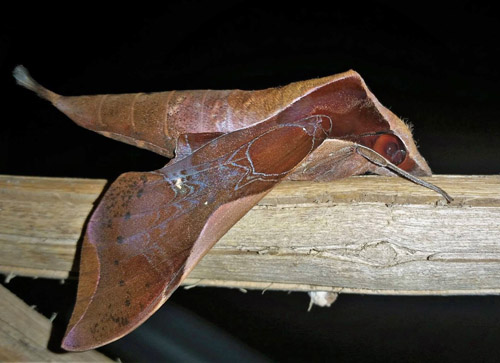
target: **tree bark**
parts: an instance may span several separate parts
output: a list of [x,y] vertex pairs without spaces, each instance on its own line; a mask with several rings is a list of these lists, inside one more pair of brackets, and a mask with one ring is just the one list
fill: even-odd
[[[202,260],[184,283],[188,284],[249,288],[384,294],[448,295],[453,294],[500,294],[500,176],[440,176],[425,178],[445,189],[455,200],[449,205],[437,194],[399,178],[372,176],[353,177],[329,183],[287,182],[280,184],[231,229]],[[75,253],[87,218],[106,184],[104,180],[0,176],[0,273],[62,279],[76,275],[78,268]]]

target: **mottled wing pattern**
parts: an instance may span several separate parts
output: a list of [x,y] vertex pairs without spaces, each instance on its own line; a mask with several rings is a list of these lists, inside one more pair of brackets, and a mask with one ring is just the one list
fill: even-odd
[[121,175],[106,193],[89,222],[82,249],[80,279],[76,305],[62,346],[68,350],[86,350],[111,342],[133,330],[159,308],[199,260],[227,230],[269,190],[292,170],[327,137],[331,130],[331,120],[325,117],[313,116],[294,122],[269,125],[261,124],[218,137],[188,156],[159,170],[150,172],[132,172]]

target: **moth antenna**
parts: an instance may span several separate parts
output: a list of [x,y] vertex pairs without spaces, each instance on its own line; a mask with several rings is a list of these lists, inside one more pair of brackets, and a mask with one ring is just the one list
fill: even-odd
[[444,197],[448,203],[452,202],[453,198],[447,193],[442,189],[435,185],[420,179],[403,170],[390,162],[381,155],[375,151],[367,147],[357,144],[354,151],[376,165],[390,170],[414,183],[422,186],[432,190],[438,193]]
[[47,89],[34,80],[31,76],[28,70],[22,65],[17,65],[13,71],[13,75],[17,83],[18,84],[36,93],[40,97],[49,101],[53,103],[61,96]]

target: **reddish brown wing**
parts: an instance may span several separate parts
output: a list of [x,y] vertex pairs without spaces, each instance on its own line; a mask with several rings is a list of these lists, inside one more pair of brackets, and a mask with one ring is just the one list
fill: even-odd
[[134,329],[158,309],[213,244],[266,193],[295,167],[327,137],[331,129],[330,118],[314,116],[292,123],[285,123],[272,126],[261,124],[225,135],[213,140],[193,154],[173,164],[152,172],[123,174],[109,189],[89,222],[82,250],[79,288],[76,305],[62,345],[66,350],[84,350],[97,347],[117,339]]

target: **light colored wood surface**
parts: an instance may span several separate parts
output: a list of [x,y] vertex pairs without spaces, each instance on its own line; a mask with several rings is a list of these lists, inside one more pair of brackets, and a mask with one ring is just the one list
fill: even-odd
[[[438,194],[399,178],[364,176],[350,178],[329,183],[287,182],[279,185],[228,232],[192,272],[185,284],[267,289],[302,290],[318,290],[381,294],[500,294],[500,176],[436,176],[425,179],[445,189],[456,200],[448,205]],[[0,176],[0,273],[55,278],[67,278],[70,271],[75,275],[74,254],[84,223],[107,181],[101,180]]]
[[0,361],[5,362],[99,362],[113,362],[109,358],[96,351],[90,351],[79,353],[55,353],[48,350],[47,347],[49,340],[52,327],[51,322],[46,318],[27,305],[2,285],[0,285]]

